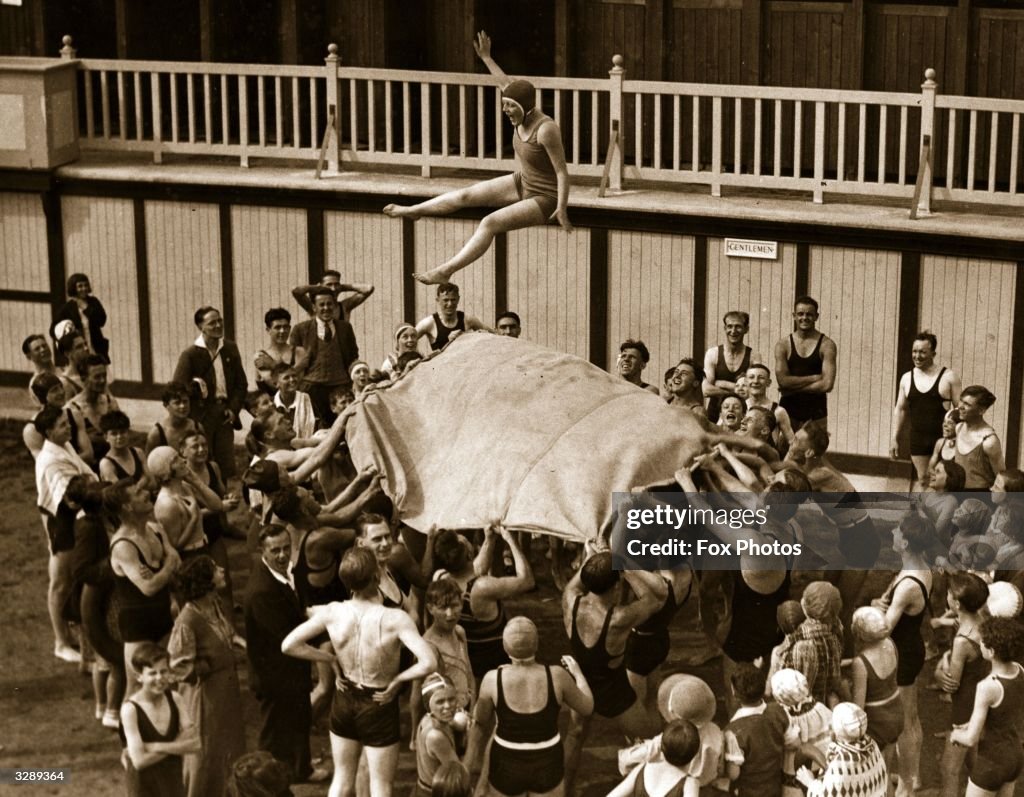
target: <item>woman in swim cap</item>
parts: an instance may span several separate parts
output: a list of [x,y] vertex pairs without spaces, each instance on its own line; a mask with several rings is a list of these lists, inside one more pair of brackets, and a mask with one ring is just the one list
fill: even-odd
[[485,216],[472,236],[455,256],[429,272],[413,274],[423,284],[441,284],[450,281],[452,275],[481,257],[497,234],[542,224],[553,218],[568,232],[573,231],[567,212],[570,185],[561,132],[557,124],[536,105],[536,89],[528,80],[511,80],[491,58],[491,41],[485,32],[479,32],[474,43],[475,51],[502,87],[502,110],[514,126],[513,144],[519,167],[517,172],[453,191],[412,206],[389,204],[383,209],[386,216],[416,219],[422,216],[446,215],[465,207],[494,206],[500,208]]

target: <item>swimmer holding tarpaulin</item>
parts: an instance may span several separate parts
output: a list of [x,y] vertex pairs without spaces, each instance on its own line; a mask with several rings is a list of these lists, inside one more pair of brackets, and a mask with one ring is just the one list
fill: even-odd
[[472,263],[484,254],[497,234],[542,224],[553,218],[568,232],[574,230],[566,214],[570,184],[560,129],[554,121],[535,105],[536,89],[527,81],[510,79],[491,58],[491,41],[485,32],[479,32],[474,43],[474,48],[502,89],[502,110],[515,127],[513,143],[519,166],[518,172],[481,182],[467,188],[452,191],[413,206],[387,205],[383,210],[387,216],[415,219],[425,216],[447,215],[461,208],[479,206],[501,206],[484,217],[474,233],[459,252],[444,264],[428,272],[413,274],[423,284],[440,284],[448,282],[453,274]]

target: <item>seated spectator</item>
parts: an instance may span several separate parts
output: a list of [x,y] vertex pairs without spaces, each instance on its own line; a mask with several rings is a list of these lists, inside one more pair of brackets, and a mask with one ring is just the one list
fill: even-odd
[[396,328],[393,335],[394,343],[394,351],[388,355],[381,366],[381,372],[387,375],[391,375],[396,371],[399,358],[404,354],[417,351],[418,341],[419,336],[414,326],[403,321]]

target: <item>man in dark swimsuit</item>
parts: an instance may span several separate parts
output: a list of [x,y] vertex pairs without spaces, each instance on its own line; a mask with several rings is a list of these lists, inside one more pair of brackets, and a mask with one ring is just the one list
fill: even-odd
[[950,369],[935,364],[937,337],[929,332],[922,332],[915,337],[912,349],[913,368],[901,376],[896,404],[894,408],[890,452],[893,459],[899,459],[899,437],[908,418],[910,429],[910,456],[915,470],[917,489],[922,490],[927,486],[927,469],[936,441],[942,437],[942,423],[947,411],[957,403],[961,389],[960,378]]
[[795,331],[777,342],[775,348],[776,376],[781,395],[780,405],[789,413],[794,432],[810,421],[817,421],[827,427],[827,394],[832,391],[836,380],[837,350],[835,342],[815,328],[819,314],[817,301],[808,296],[801,296],[795,301],[793,315]]
[[744,311],[732,310],[725,314],[723,321],[726,339],[725,343],[709,348],[704,357],[704,369],[705,375],[702,386],[703,394],[709,398],[707,409],[708,418],[713,423],[718,423],[721,400],[724,396],[735,393],[737,380],[745,374],[752,362],[756,362],[750,346],[745,345],[744,341],[749,329],[750,315]]
[[[625,664],[626,645],[632,629],[648,620],[662,604],[663,600],[649,590],[647,584],[632,571],[615,571],[610,551],[601,551],[589,557],[567,586],[562,598],[563,620],[573,656],[582,670],[593,693],[595,714],[615,721],[626,736],[649,738],[660,730],[660,719],[648,713],[630,683]],[[589,733],[591,718],[574,717],[566,738],[566,769],[565,794],[571,794],[581,751]],[[624,588],[628,584],[637,600],[624,602]]]
[[452,339],[466,330],[480,330],[491,331],[476,318],[458,310],[460,295],[458,286],[453,283],[445,283],[438,286],[436,296],[437,312],[419,321],[416,326],[416,332],[421,337],[425,335],[428,339],[432,350],[437,351],[443,348]]

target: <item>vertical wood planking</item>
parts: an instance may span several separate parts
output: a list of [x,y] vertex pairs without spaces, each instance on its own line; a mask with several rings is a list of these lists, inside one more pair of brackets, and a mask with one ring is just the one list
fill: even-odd
[[133,201],[129,199],[65,196],[61,201],[62,208],[66,274],[80,272],[89,276],[95,294],[105,306],[109,317],[104,333],[111,343],[110,356],[115,376],[119,379],[142,381],[142,352],[140,343]]
[[206,304],[219,307],[222,294],[219,207],[213,204],[194,204],[170,201],[145,201],[145,211],[147,259],[149,266],[149,294],[152,320],[153,356],[153,378],[158,383],[169,381],[182,350],[194,341],[198,333],[193,322],[195,309]]
[[507,255],[508,277],[508,309],[516,312],[522,319],[524,337],[534,342],[587,359],[589,355],[590,236],[588,231],[579,230],[573,235],[566,235],[559,227],[544,226],[508,233]]
[[343,282],[368,283],[375,285],[375,293],[353,312],[351,319],[357,338],[361,358],[373,369],[379,368],[387,354],[392,351],[394,342],[391,333],[398,322],[405,320],[415,324],[417,318],[403,319],[402,258],[402,222],[376,213],[326,212],[324,220],[325,252],[325,268],[339,271]]
[[31,373],[31,366],[21,350],[21,344],[27,335],[37,333],[47,335],[52,318],[51,310],[49,304],[38,302],[8,301],[0,301],[0,333],[3,337],[4,343],[0,348],[0,370]]
[[46,216],[38,194],[0,192],[0,288],[11,290],[49,291]]
[[810,293],[820,304],[819,329],[835,341],[838,349],[837,379],[828,399],[832,451],[887,457],[891,436],[891,418],[898,376],[896,371],[897,323],[900,289],[900,256],[897,252],[816,246],[810,248]]
[[1005,441],[1009,399],[1011,352],[1014,346],[1012,335],[1016,264],[1011,262],[927,255],[923,255],[921,267],[920,314],[922,328],[931,330],[938,338],[938,362],[953,368],[961,377],[962,385],[982,384],[996,395],[997,401],[985,416]]
[[308,269],[306,250],[307,231],[306,212],[302,209],[243,206],[231,206],[230,211],[235,336],[250,384],[255,383],[256,373],[253,363],[253,354],[268,343],[263,318],[266,311],[272,307],[285,307],[293,315],[293,324],[306,318],[305,312],[298,307],[291,295],[291,289],[306,282]]
[[[415,268],[417,272],[429,270],[445,262],[458,252],[475,230],[478,223],[472,220],[452,219],[423,219],[416,223],[414,244]],[[454,275],[453,282],[459,286],[461,299],[458,309],[481,320],[486,326],[491,326],[494,320],[491,316],[494,305],[494,247],[488,249],[480,259]],[[407,319],[412,323],[436,311],[436,286],[426,286],[416,282],[414,287],[416,300],[416,319]]]
[[609,230],[608,252],[609,256],[608,325],[608,362],[611,369],[617,358],[619,344],[627,338],[642,339],[651,352],[651,360],[644,374],[645,381],[660,386],[664,371],[682,357],[703,354],[693,352],[693,331],[690,321],[695,301],[703,301],[703,297],[695,297],[693,293],[694,265],[694,241],[693,237]]
[[[708,239],[708,270],[706,312],[706,333],[707,349],[724,341],[722,318],[727,311],[738,310],[748,312],[752,318],[746,344],[752,347],[754,356],[772,370],[775,385],[774,343],[791,329],[792,302],[795,292],[797,245],[792,243],[779,243],[779,260],[773,261],[725,257],[723,239]],[[777,395],[773,386],[771,395]]]

